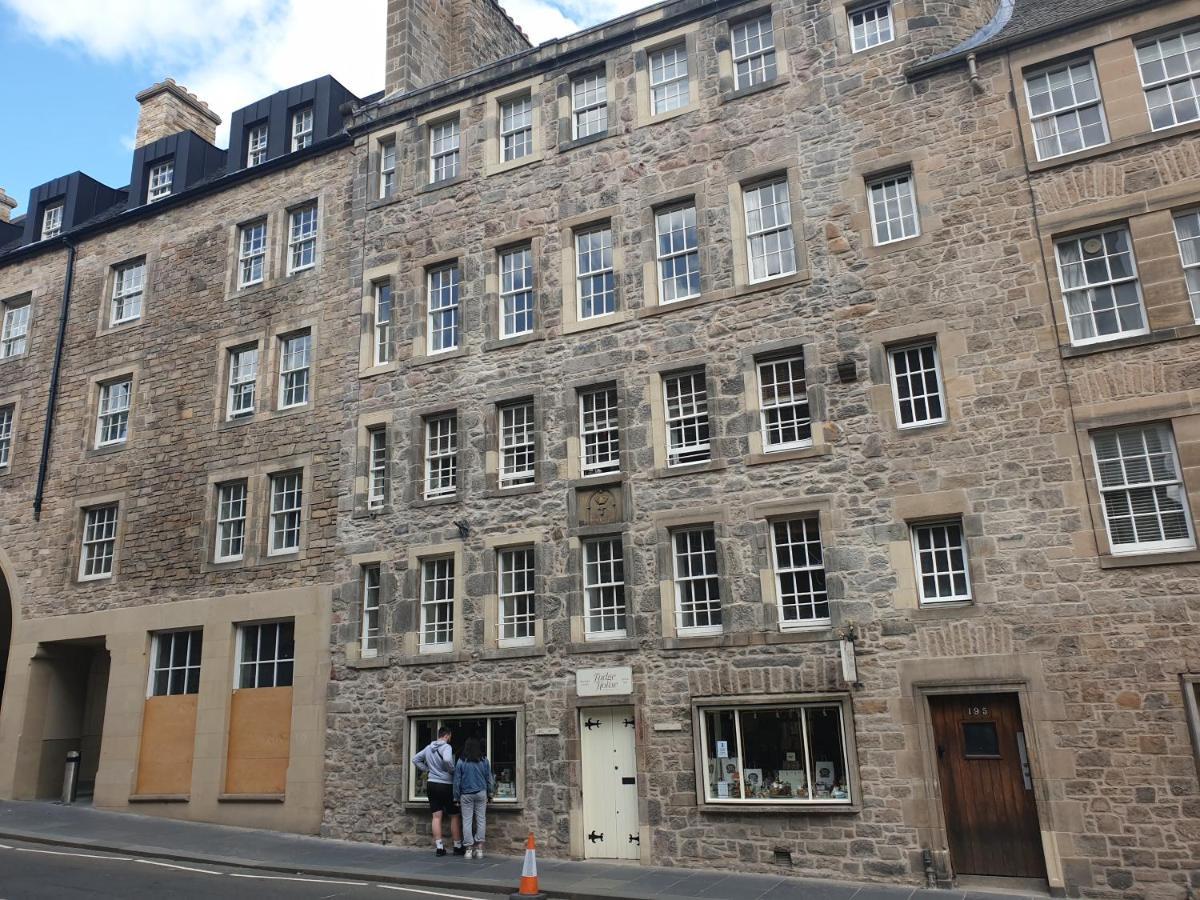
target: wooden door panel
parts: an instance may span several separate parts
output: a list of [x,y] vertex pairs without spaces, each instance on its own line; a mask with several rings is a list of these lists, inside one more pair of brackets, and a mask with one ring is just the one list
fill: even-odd
[[1024,733],[1016,694],[965,694],[929,697],[929,701],[951,857],[956,873],[1044,878],[1045,872],[1035,800],[1024,770],[1019,734]]
[[581,760],[582,775],[584,854],[586,858],[639,858],[639,844],[628,837],[638,835],[638,824],[635,745],[632,708],[620,707],[585,709],[580,712]]

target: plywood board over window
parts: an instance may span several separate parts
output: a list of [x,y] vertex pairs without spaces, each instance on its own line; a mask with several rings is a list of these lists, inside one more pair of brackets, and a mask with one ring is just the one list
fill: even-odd
[[292,700],[293,688],[283,687],[243,689],[234,692],[231,704],[225,787],[225,794],[250,795],[281,795],[285,793],[287,770],[289,765]]
[[153,795],[186,795],[190,793],[195,741],[198,694],[147,697],[143,717],[135,794],[140,796]]

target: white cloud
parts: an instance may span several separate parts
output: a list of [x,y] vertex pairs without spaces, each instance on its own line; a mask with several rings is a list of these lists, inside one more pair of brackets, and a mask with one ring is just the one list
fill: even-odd
[[[97,58],[110,62],[128,61],[177,80],[208,103],[225,121],[219,140],[224,142],[230,112],[270,93],[329,73],[360,97],[383,88],[386,0],[267,0],[249,4],[239,0],[0,0],[15,12],[19,26],[44,42],[66,42]],[[558,37],[647,5],[648,0],[501,0],[502,4],[535,44]]]

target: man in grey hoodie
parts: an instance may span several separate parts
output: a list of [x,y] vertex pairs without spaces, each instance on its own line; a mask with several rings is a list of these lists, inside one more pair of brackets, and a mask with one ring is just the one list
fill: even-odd
[[452,730],[443,726],[439,730],[437,739],[413,756],[412,763],[418,770],[426,774],[426,789],[432,817],[432,832],[437,856],[447,855],[442,836],[442,825],[444,817],[449,816],[451,831],[454,843],[453,855],[461,856],[465,854],[462,841],[460,812],[453,795],[453,782],[455,763],[450,742]]

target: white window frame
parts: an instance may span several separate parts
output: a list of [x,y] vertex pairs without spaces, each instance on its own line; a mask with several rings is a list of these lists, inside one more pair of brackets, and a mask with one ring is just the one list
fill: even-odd
[[[1184,270],[1185,280],[1191,303],[1195,321],[1200,324],[1200,208],[1176,213],[1173,218],[1174,228],[1179,248],[1181,265]],[[1192,222],[1192,234],[1186,236],[1181,229],[1181,223]]]
[[[533,333],[535,325],[535,308],[533,254],[531,244],[505,249],[499,253],[499,276],[500,280],[499,311],[500,338],[505,339]],[[522,322],[526,322],[528,327],[520,327]]]
[[87,581],[107,579],[113,577],[117,552],[117,543],[119,520],[119,503],[113,502],[83,509],[83,526],[78,581]]
[[[677,635],[690,637],[721,634],[723,630],[723,603],[718,545],[715,528],[710,524],[675,529],[670,532],[670,548],[673,580],[675,627]],[[694,624],[686,624],[690,617]]]
[[0,405],[0,471],[8,470],[11,466],[12,456],[12,448],[15,442],[15,430],[14,426],[15,414],[15,404]]
[[[580,470],[582,478],[600,476],[621,471],[620,450],[619,396],[616,386],[610,386],[582,389],[578,393],[580,440]],[[602,445],[606,448],[603,454],[595,451],[592,455],[596,457],[603,455],[605,459],[599,462],[589,462],[589,450],[598,450]],[[604,403],[602,407],[595,402],[600,395],[604,396]],[[589,405],[588,398],[593,398]]]
[[[786,631],[828,627],[832,620],[819,515],[810,512],[769,521],[771,563],[774,577],[780,631]],[[798,581],[803,578],[809,583],[807,589],[800,591]],[[785,580],[790,580],[794,589],[789,591],[785,587]],[[826,616],[817,615],[822,605],[826,608]]]
[[269,477],[270,507],[268,533],[268,556],[277,556],[298,553],[301,549],[304,501],[303,471],[298,469],[274,474]]
[[133,394],[133,380],[130,375],[104,382],[99,385],[97,409],[97,419],[94,447],[99,448],[126,443],[128,439]]
[[228,374],[226,416],[227,420],[239,419],[253,416],[256,410],[259,357],[259,348],[257,342],[229,348],[228,353]]
[[734,89],[740,90],[760,84],[770,83],[778,77],[778,62],[774,38],[772,15],[768,12],[753,18],[734,23],[730,29],[730,43],[735,82]]
[[462,339],[461,320],[461,292],[462,274],[459,262],[455,261],[428,269],[426,274],[427,320],[427,354],[431,356],[455,351],[460,348]]
[[[624,548],[620,534],[586,539],[582,541],[581,553],[583,564],[584,607],[583,611],[585,640],[590,641],[622,639],[628,636],[629,603],[626,590]],[[613,628],[603,627],[607,619],[612,619]],[[592,628],[597,617],[601,622],[601,628]],[[601,555],[600,550],[606,550],[608,555]],[[606,574],[611,577],[597,577]]]
[[[1093,462],[1102,515],[1109,543],[1109,552],[1115,556],[1151,554],[1194,550],[1196,546],[1195,524],[1191,513],[1186,483],[1183,478],[1179,455],[1172,427],[1166,422],[1099,430],[1090,435]],[[1109,494],[1124,494],[1128,497],[1134,492],[1148,489],[1153,493],[1156,518],[1161,530],[1162,522],[1159,489],[1168,495],[1173,491],[1178,494],[1177,501],[1181,506],[1181,513],[1187,528],[1187,538],[1116,544],[1113,539],[1113,527],[1106,500]],[[1129,458],[1122,454],[1105,462],[1120,460],[1125,481],[1120,485],[1105,487],[1097,438],[1103,435],[1119,435],[1140,432],[1144,455]],[[1152,466],[1146,466],[1148,477],[1134,482],[1128,481],[1129,472],[1124,460],[1146,459],[1152,455],[1161,456],[1163,462],[1169,461],[1174,471],[1174,477],[1155,477]],[[1162,452],[1151,451],[1145,441],[1148,432],[1156,432],[1162,448]],[[1133,514],[1136,502],[1129,498],[1130,519],[1143,518]]]
[[510,97],[500,101],[499,106],[500,138],[500,161],[504,163],[516,161],[530,155],[534,152],[533,124],[534,120],[533,94],[527,93],[514,97]]
[[[1152,130],[1158,131],[1200,121],[1200,28],[1191,27],[1154,38],[1138,44],[1135,51],[1142,85]],[[1167,74],[1165,64],[1165,45],[1177,40],[1182,53],[1172,54],[1171,58],[1183,57],[1187,69],[1180,73]],[[1195,114],[1180,120],[1176,104],[1190,101]],[[1146,65],[1162,65],[1163,73],[1161,77],[1147,78]],[[1155,111],[1160,109],[1170,110],[1170,121],[1162,124],[1156,123]],[[1151,94],[1162,95],[1165,91],[1168,103],[1155,106],[1151,104]],[[1144,52],[1152,49],[1156,52],[1154,57],[1147,57]]]
[[371,563],[361,566],[361,598],[362,602],[359,653],[360,658],[367,659],[379,657],[382,634],[382,567],[381,563]]
[[920,236],[921,232],[915,180],[911,169],[871,179],[867,185],[868,200],[873,242],[874,246],[883,246]]
[[64,203],[58,202],[43,208],[40,240],[46,240],[58,236],[62,231],[62,227],[64,211]]
[[[576,270],[577,317],[581,322],[613,315],[619,310],[615,273],[614,235],[611,222],[577,230],[574,235]],[[585,314],[585,299],[591,304],[591,314]],[[603,306],[597,313],[596,297],[601,299]],[[603,288],[598,292],[593,289],[598,282]]]
[[[192,662],[192,644],[197,644],[197,654],[202,653],[203,641],[203,628],[198,628],[153,632],[146,696],[183,696],[199,693],[199,681],[202,668],[202,658],[198,655],[196,661]],[[159,673],[166,673],[167,680],[166,689],[160,692],[157,685]],[[173,690],[177,674],[182,680],[181,690]],[[190,691],[188,682],[195,673],[195,689]],[[167,655],[163,659],[164,649]]]
[[[1055,240],[1056,271],[1071,344],[1078,346],[1100,343],[1147,334],[1149,328],[1133,237],[1127,225],[1122,224],[1082,234],[1072,235]],[[1141,327],[1133,329],[1123,329],[1102,335],[1096,327],[1097,308],[1096,303],[1096,290],[1109,290],[1115,295],[1118,285],[1134,284],[1136,290]],[[1063,257],[1064,246],[1077,243],[1079,249],[1079,262],[1073,262],[1086,277],[1087,269],[1087,244],[1096,240],[1101,242],[1106,271],[1110,277],[1103,281],[1086,281],[1075,287],[1067,287]],[[1078,316],[1071,311],[1068,294],[1084,293],[1088,303],[1087,315],[1091,320],[1096,334],[1089,337],[1078,337],[1074,320]],[[1122,233],[1128,248],[1130,274],[1126,276],[1112,277],[1110,260],[1121,255],[1121,251],[1110,253],[1108,237]],[[1101,307],[1100,312],[1107,312],[1109,308]],[[1119,314],[1117,320],[1120,326]]]
[[319,210],[318,203],[313,201],[290,211],[289,216],[288,275],[314,268],[316,264],[317,240],[319,229]]
[[238,285],[239,289],[263,283],[266,275],[268,244],[266,218],[240,225],[238,236]]
[[379,180],[378,199],[386,199],[392,197],[395,192],[397,184],[397,143],[395,138],[379,141]]
[[312,354],[313,346],[311,329],[304,330],[279,337],[279,379],[278,408],[282,410],[303,407],[312,401]]
[[[969,547],[962,516],[933,521],[910,523],[909,528],[918,595],[921,606],[936,606],[941,604],[966,602],[973,600],[973,590],[971,582]],[[937,579],[951,577],[950,593],[931,595],[926,591],[925,580],[927,574]],[[927,533],[933,538],[940,536],[945,538],[943,543],[931,542],[930,549],[922,550],[920,537],[921,533]],[[962,562],[961,568],[956,567],[949,558],[956,549],[961,554]],[[923,558],[930,555],[934,567],[927,573]],[[959,544],[951,544],[951,529],[957,529]],[[964,585],[961,591],[954,585],[955,578],[961,574]]]
[[517,547],[506,547],[497,549],[497,627],[498,643],[499,647],[530,646],[536,643],[537,600],[536,595],[536,552],[532,545]]
[[501,489],[529,486],[536,482],[537,455],[536,450],[536,417],[535,404],[531,399],[502,405],[498,409],[498,441],[499,449],[498,482]]
[[[811,409],[807,388],[804,354],[800,352],[781,356],[774,356],[756,360],[756,369],[759,395],[760,427],[763,453],[773,453],[813,446]],[[772,441],[772,433],[777,432],[781,435],[793,428],[799,436],[807,428],[809,437],[798,437],[794,440]],[[785,380],[776,379],[775,373],[786,366],[788,374]],[[765,376],[769,371],[771,378]]]
[[[712,459],[712,423],[708,408],[708,393],[707,376],[703,369],[662,376],[664,408],[665,446],[668,468],[710,463]],[[676,442],[676,435],[695,430],[697,440]],[[691,388],[685,395],[691,399],[684,404],[683,383],[686,379],[691,381]],[[675,401],[671,397],[673,384],[677,384]],[[703,439],[698,438],[701,431],[706,435]],[[697,383],[702,390],[695,390]]]
[[[846,730],[846,708],[844,703],[835,699],[822,701],[803,701],[767,704],[707,704],[696,707],[699,724],[700,756],[702,762],[709,758],[708,714],[733,713],[735,745],[729,760],[737,766],[738,778],[735,783],[738,796],[718,797],[710,795],[709,777],[705,776],[702,796],[704,804],[749,806],[816,805],[852,805],[855,785],[850,764],[851,750]],[[841,732],[842,768],[847,782],[845,798],[819,797],[745,798],[744,793],[745,780],[743,776],[745,753],[742,737],[741,713],[782,709],[797,709],[801,711],[801,743],[804,748],[805,759],[796,761],[797,769],[811,774],[815,761],[808,735],[808,717],[804,712],[809,709],[834,709],[838,709],[838,719]],[[812,780],[810,774],[806,779],[808,792],[812,792]]]
[[267,122],[262,122],[252,126],[247,130],[246,147],[246,167],[251,168],[262,164],[267,161],[269,131]]
[[884,2],[871,2],[848,8],[847,13],[850,28],[852,52],[857,53],[895,41],[895,25],[891,0],[884,0]]
[[[948,414],[945,386],[941,368],[939,348],[936,339],[893,346],[887,349],[895,422],[898,430],[905,430],[927,427],[947,422]],[[939,415],[916,418],[914,399],[917,395],[912,390],[915,370],[907,366],[909,359],[908,354],[916,353],[920,355],[925,349],[931,349],[933,354],[933,366],[932,370],[921,360],[920,376],[925,391],[919,396],[924,399],[927,414],[929,409],[928,399],[936,396],[941,411]],[[913,409],[914,419],[910,422],[904,422],[900,385],[901,376],[896,364],[896,358],[905,353],[906,370],[903,374],[908,383],[910,391],[906,400]],[[925,376],[932,371],[935,377],[937,393],[929,393]]]
[[[422,558],[420,572],[421,583],[420,592],[419,653],[448,653],[454,649],[457,583],[456,558],[453,554]],[[439,586],[448,588],[448,596],[438,590]]]
[[147,179],[147,203],[153,203],[170,196],[173,191],[174,159],[172,158],[155,164],[150,168]]
[[607,74],[606,70],[598,69],[572,79],[570,87],[571,103],[572,138],[576,140],[606,134],[609,128]]
[[367,507],[374,510],[382,509],[388,501],[389,494],[388,437],[386,424],[368,428],[368,445],[367,450],[368,466]]
[[657,116],[688,106],[690,102],[690,93],[687,46],[684,41],[649,52],[647,59],[648,78],[650,89],[650,114]]
[[[513,806],[519,803],[523,791],[525,758],[521,748],[525,746],[522,736],[523,714],[516,710],[500,712],[480,713],[468,711],[455,710],[446,713],[426,714],[409,717],[409,749],[418,752],[429,743],[423,740],[418,744],[418,728],[424,726],[434,737],[445,722],[452,721],[472,720],[486,722],[484,748],[485,756],[496,765],[494,746],[495,722],[509,720],[513,721],[514,744],[517,748],[515,766],[512,775],[514,792],[512,796],[496,796],[488,801],[488,806]],[[407,795],[408,802],[419,803],[427,800],[427,795],[424,791],[425,777],[409,762]],[[493,774],[498,778],[502,774],[498,771]]]
[[312,145],[314,137],[314,112],[312,104],[294,110],[291,116],[291,148],[292,152],[308,148]]
[[[1027,107],[1030,115],[1035,154],[1039,161],[1052,159],[1106,145],[1111,141],[1098,77],[1093,59],[1090,55],[1086,57],[1078,57],[1027,73],[1023,78]],[[1061,106],[1052,105],[1043,112],[1035,112],[1034,93],[1031,89],[1031,83],[1045,77],[1048,86],[1052,77],[1065,71],[1071,80],[1071,101]],[[1084,140],[1084,125],[1080,117],[1081,110],[1097,108],[1104,140],[1087,145]],[[1076,85],[1084,83],[1075,79],[1074,70],[1086,64],[1089,78],[1095,93],[1095,99],[1078,100]],[[1080,147],[1070,150],[1063,150],[1062,134],[1076,130],[1080,133]],[[1053,133],[1042,137],[1038,136],[1038,124],[1044,121],[1055,123]],[[1065,130],[1059,128],[1059,116],[1071,116],[1074,127]],[[1043,153],[1042,143],[1052,137],[1058,152]]]
[[27,300],[17,302],[7,302],[0,305],[3,309],[3,323],[0,327],[0,360],[24,355],[28,349],[28,337],[31,312],[31,302]]
[[[699,297],[702,293],[700,248],[696,206],[692,201],[658,210],[655,214],[655,241],[659,296],[659,304],[665,305]],[[678,290],[682,279],[686,287],[685,291]]]
[[216,486],[216,512],[214,533],[214,562],[221,563],[244,560],[245,555],[248,518],[249,486],[245,478],[221,483]]
[[461,172],[461,138],[460,119],[457,116],[428,125],[429,156],[429,184],[437,184],[446,182],[458,177]]
[[[792,223],[790,188],[786,175],[742,186],[743,211],[746,230],[747,275],[750,283],[754,284],[792,275],[798,271],[796,251]],[[770,204],[764,205],[766,191],[770,191]],[[783,192],[782,202],[779,196],[780,187]],[[769,210],[770,216],[763,215]]]
[[424,427],[425,463],[424,496],[426,500],[455,496],[457,488],[458,420],[455,412],[426,417]]
[[394,296],[393,287],[390,280],[374,282],[372,287],[373,299],[373,360],[375,366],[390,364],[394,359],[393,334]]
[[114,267],[110,315],[110,326],[115,326],[131,322],[141,318],[145,289],[146,259],[144,257]]
[[[292,687],[295,676],[295,624],[293,619],[284,619],[251,623],[240,623],[237,627],[237,644],[235,654],[235,690]],[[271,665],[271,675],[268,684],[259,684],[258,667]],[[254,659],[246,659],[249,638],[254,640]],[[286,679],[280,676],[280,665],[288,666]],[[246,683],[247,666],[253,674],[250,685]],[[286,643],[291,643],[291,655],[283,653]],[[263,636],[268,636],[267,646],[264,646]],[[284,638],[290,634],[290,640]]]

